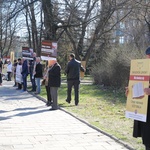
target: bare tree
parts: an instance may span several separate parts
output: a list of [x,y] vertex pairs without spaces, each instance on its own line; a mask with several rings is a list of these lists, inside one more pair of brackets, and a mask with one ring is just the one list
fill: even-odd
[[0,43],[1,57],[6,56],[8,56],[10,52],[13,48],[13,40],[16,38],[15,35],[17,28],[18,25],[17,20],[18,15],[15,16],[13,20],[8,20],[10,12],[11,12],[11,8],[12,10],[14,6],[15,7],[12,2],[8,3],[5,2],[7,1],[1,1],[0,6],[0,30],[1,28],[0,33]]
[[[131,8],[128,7],[128,10],[124,14],[118,21],[117,16],[115,16],[116,11],[120,9],[120,10],[127,6],[129,6],[130,2],[126,0],[122,1],[102,0],[101,1],[97,0],[94,1],[90,0],[84,1],[84,2],[80,0],[76,1],[70,1],[64,0],[65,12],[63,15],[65,17],[62,17],[62,16],[58,18],[61,23],[63,28],[64,28],[65,32],[68,36],[73,47],[73,49],[76,55],[77,59],[87,61],[87,63],[93,51],[95,47],[95,46],[101,37],[106,33],[110,32],[120,20],[124,19],[127,15],[131,13]],[[87,30],[88,32],[90,28],[90,31],[87,35]],[[114,17],[116,17],[116,20],[114,20]]]

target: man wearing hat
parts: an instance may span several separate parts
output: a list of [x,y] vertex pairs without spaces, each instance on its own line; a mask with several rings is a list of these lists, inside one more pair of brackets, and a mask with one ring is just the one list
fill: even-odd
[[150,47],[148,47],[145,52],[147,58],[150,58]]

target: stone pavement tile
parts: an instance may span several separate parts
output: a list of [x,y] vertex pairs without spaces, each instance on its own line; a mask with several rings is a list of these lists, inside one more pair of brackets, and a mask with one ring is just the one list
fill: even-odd
[[76,118],[61,110],[51,111],[48,110],[44,103],[32,95],[28,93],[21,93],[20,91],[16,91],[13,87],[7,85],[0,89],[0,94],[1,98],[0,103],[0,150],[127,150],[127,149],[109,137],[88,126],[88,125],[80,121]]
[[13,145],[13,148],[16,150],[28,149],[32,149],[34,146],[31,144],[23,144],[19,145]]
[[0,145],[0,150],[14,150],[13,146],[9,145]]

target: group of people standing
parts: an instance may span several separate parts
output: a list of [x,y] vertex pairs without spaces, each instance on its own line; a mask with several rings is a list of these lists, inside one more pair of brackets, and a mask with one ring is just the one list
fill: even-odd
[[[8,81],[11,81],[11,72],[13,72],[14,76],[14,82],[15,82],[14,86],[18,86],[16,90],[22,90],[23,92],[27,90],[27,76],[30,75],[30,80],[32,85],[32,89],[28,92],[34,92],[34,94],[40,94],[41,90],[41,80],[43,79],[46,90],[47,94],[47,101],[46,105],[48,106],[52,106],[50,110],[56,110],[58,107],[58,88],[60,87],[61,83],[61,67],[55,58],[49,65],[48,61],[43,73],[43,66],[42,66],[40,57],[36,57],[36,53],[33,53],[33,60],[28,60],[23,58],[19,58],[19,59],[14,61],[13,65],[9,60],[7,64]],[[67,97],[66,102],[70,103],[71,101],[71,95],[72,87],[74,87],[75,95],[75,105],[78,105],[79,101],[79,93],[80,75],[80,71],[85,71],[80,62],[75,59],[75,55],[73,53],[69,55],[69,61],[68,63],[65,71],[67,75],[67,89],[68,87],[67,93]],[[0,60],[0,62],[0,73],[2,69],[1,62]]]
[[[45,72],[43,79],[45,80],[45,86],[47,93],[47,104],[45,105],[50,106],[50,105],[52,106],[51,110],[56,110],[58,106],[57,107],[58,91],[58,87],[60,87],[61,81],[61,68],[57,61],[52,61],[51,65],[47,65],[47,69],[46,67]],[[75,97],[74,95],[75,101],[75,105],[77,106],[79,102],[79,93],[80,75],[80,71],[84,72],[85,70],[81,64],[80,62],[75,59],[75,55],[73,53],[69,55],[69,61],[68,63],[65,71],[67,75],[67,97],[66,102],[70,103],[71,101],[71,97],[72,87],[74,87]]]
[[43,76],[42,64],[40,62],[40,57],[36,57],[36,53],[32,54],[34,55],[33,60],[29,60],[22,58],[21,60],[20,57],[15,65],[14,63],[14,74],[15,80],[14,78],[15,84],[16,85],[17,83],[18,87],[17,90],[27,91],[27,78],[29,74],[30,76],[30,80],[32,85],[32,89],[31,91],[36,93],[34,94],[40,94],[41,90],[41,87],[40,82]]

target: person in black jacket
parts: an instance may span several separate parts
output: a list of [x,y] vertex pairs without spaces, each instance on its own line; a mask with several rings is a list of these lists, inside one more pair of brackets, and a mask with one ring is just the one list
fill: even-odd
[[23,82],[23,91],[26,91],[27,89],[27,83],[28,69],[28,61],[27,60],[23,58],[22,61],[23,61],[22,66],[22,73],[21,71]]
[[30,60],[29,63],[29,67],[30,79],[32,86],[32,88],[30,92],[36,92],[36,85],[35,78],[33,74],[36,64],[36,54],[34,51],[33,56],[33,60]]
[[[136,137],[141,137],[142,139],[142,141],[145,146],[145,150],[150,150],[150,88],[145,88],[144,91],[146,95],[149,95],[148,98],[147,114],[147,118],[146,122],[145,122],[134,120],[133,133],[133,137],[138,138]],[[150,47],[148,48],[147,48],[145,53],[147,58],[150,59]],[[127,96],[129,91],[128,90],[128,86],[126,89],[126,96]]]
[[48,80],[48,86],[50,87],[50,91],[52,102],[53,100],[52,107],[50,110],[57,110],[58,108],[58,87],[60,87],[61,83],[61,68],[59,64],[57,63],[59,62],[53,61],[53,63],[51,67],[48,72],[49,77]]
[[0,59],[0,87],[2,84],[2,75],[3,63],[1,57]]
[[41,65],[40,60],[41,62],[40,57],[36,57],[36,65],[34,73],[33,73],[35,78],[36,84],[37,85],[35,94],[40,94],[41,90],[41,83],[40,85],[41,80],[43,77],[42,64]]
[[80,76],[80,71],[85,72],[85,70],[81,64],[80,62],[75,59],[75,54],[71,53],[69,58],[70,60],[67,65],[66,71],[67,77],[67,97],[66,102],[70,103],[71,101],[71,96],[72,86],[74,86],[75,96],[75,105],[78,105],[79,101],[79,92]]

